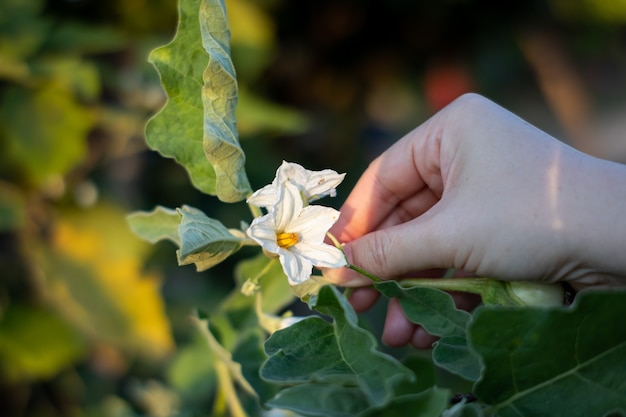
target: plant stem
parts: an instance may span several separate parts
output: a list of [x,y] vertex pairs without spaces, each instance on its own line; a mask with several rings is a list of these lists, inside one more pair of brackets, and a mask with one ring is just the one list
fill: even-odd
[[477,278],[410,278],[398,281],[399,285],[405,288],[418,287],[424,287],[435,288],[447,291],[457,291],[478,294],[483,294],[486,287],[496,280],[489,278],[479,277]]
[[218,359],[214,361],[215,369],[219,385],[220,394],[225,401],[231,416],[236,417],[248,417],[240,402],[236,392],[232,378],[226,365]]
[[[482,300],[485,304],[514,305],[523,305],[524,303],[517,297],[511,295],[508,289],[509,284],[496,279],[484,277],[458,278],[454,278],[454,269],[448,269],[443,278],[410,278],[402,279],[397,281],[398,285],[404,288],[421,287],[437,289],[445,291],[456,291],[477,294],[481,296]],[[346,266],[376,283],[384,282],[381,278],[357,266],[350,263],[346,257]],[[327,233],[327,235],[338,249],[341,250],[345,258],[345,253],[341,244],[331,233]]]
[[255,218],[263,216],[263,214],[260,208],[251,204],[248,204],[249,209],[254,219]]
[[362,269],[355,265],[347,263],[347,267],[368,278],[374,282],[378,283],[383,281],[382,279]]

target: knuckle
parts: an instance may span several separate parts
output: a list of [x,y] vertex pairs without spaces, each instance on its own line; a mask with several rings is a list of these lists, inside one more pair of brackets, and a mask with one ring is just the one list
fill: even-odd
[[[368,248],[370,257],[369,260],[371,270],[377,274],[381,274],[388,269],[389,261],[390,261],[391,239],[389,233],[385,230],[380,230],[379,232],[373,233],[369,242],[369,248]],[[387,276],[381,276],[381,278],[390,278]]]

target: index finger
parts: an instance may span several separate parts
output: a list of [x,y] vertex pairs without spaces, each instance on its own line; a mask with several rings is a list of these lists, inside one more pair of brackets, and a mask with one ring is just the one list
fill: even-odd
[[334,235],[342,242],[350,241],[377,229],[408,220],[421,214],[433,205],[441,195],[443,187],[441,177],[439,158],[439,139],[441,132],[431,119],[403,137],[372,162],[362,175],[341,208],[341,216],[330,231]]

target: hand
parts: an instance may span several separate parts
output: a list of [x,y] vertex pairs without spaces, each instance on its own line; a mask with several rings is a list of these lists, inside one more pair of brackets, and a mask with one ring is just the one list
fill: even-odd
[[[424,276],[419,271],[454,268],[466,274],[510,280],[568,281],[575,287],[624,285],[626,273],[626,220],[626,166],[594,158],[574,150],[481,96],[470,94],[460,98],[401,139],[370,164],[342,206],[340,218],[330,232],[345,244],[344,250],[350,263],[384,279]],[[411,343],[418,347],[428,346],[434,340],[404,317],[397,302],[391,301],[383,335],[384,342],[393,346]],[[341,285],[360,286],[372,283],[348,268],[325,271],[326,278]],[[360,289],[354,292],[351,302],[358,311],[366,309],[376,300],[372,290]],[[477,301],[455,294],[459,307],[472,308]]]

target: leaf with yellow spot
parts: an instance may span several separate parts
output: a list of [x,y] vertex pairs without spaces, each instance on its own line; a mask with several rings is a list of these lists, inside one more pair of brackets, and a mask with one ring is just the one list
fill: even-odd
[[58,221],[52,236],[52,248],[48,254],[45,288],[51,301],[67,319],[95,340],[112,344],[126,351],[154,358],[162,357],[172,349],[173,345],[169,324],[164,312],[164,303],[160,296],[160,277],[156,274],[143,272],[143,259],[147,246],[133,236],[126,226],[123,214],[119,209],[109,206],[100,206],[94,209],[65,216]]

